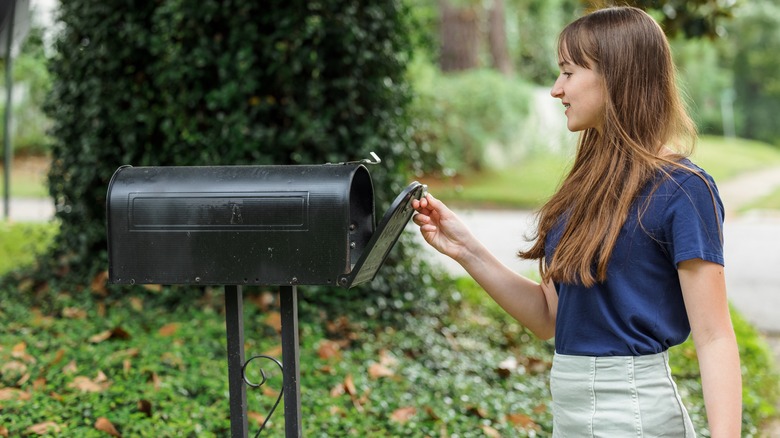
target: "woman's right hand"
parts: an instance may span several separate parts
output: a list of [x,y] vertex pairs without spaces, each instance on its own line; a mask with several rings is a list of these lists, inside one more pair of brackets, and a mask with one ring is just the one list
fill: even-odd
[[412,220],[418,225],[424,239],[433,247],[440,252],[458,261],[466,254],[468,241],[473,238],[470,231],[457,216],[442,202],[435,198],[431,194],[427,194],[422,199],[412,201],[412,206],[417,212]]

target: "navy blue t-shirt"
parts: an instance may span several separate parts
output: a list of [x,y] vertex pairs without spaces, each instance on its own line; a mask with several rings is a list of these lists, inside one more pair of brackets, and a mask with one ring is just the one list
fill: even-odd
[[[620,233],[607,268],[607,280],[589,288],[576,284],[555,283],[559,298],[555,336],[555,348],[559,354],[594,356],[635,356],[659,353],[685,341],[691,332],[676,267],[682,261],[698,258],[723,265],[722,227],[724,210],[714,182],[710,176],[686,159],[684,164],[700,171],[707,184],[698,176],[683,169],[672,169],[670,178],[659,175],[663,182],[653,181],[644,188],[631,208]],[[563,231],[563,223],[549,232],[545,245],[547,255],[552,255]],[[643,210],[640,223],[637,214]]]

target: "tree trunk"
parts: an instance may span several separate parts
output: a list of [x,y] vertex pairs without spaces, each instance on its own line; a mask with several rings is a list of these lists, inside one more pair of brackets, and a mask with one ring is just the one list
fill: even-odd
[[503,74],[509,76],[513,74],[513,69],[507,45],[506,24],[504,0],[493,0],[492,4],[488,12],[488,40],[492,61],[492,66]]
[[462,7],[454,7],[449,0],[439,0],[441,27],[441,44],[440,67],[443,72],[465,70],[479,67],[480,25],[480,18],[478,6],[469,5]]

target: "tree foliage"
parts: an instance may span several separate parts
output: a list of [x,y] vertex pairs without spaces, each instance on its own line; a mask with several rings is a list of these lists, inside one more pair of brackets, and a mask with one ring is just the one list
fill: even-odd
[[741,136],[771,142],[776,144],[780,143],[780,131],[777,124],[776,115],[780,110],[780,78],[776,75],[780,64],[777,54],[780,49],[780,5],[773,1],[760,0],[747,3],[741,7],[737,17],[729,27],[731,38],[729,39],[733,62],[732,66],[734,78],[735,110],[737,117],[737,133]]
[[59,18],[64,26],[55,43],[56,55],[50,64],[53,75],[53,89],[46,108],[54,123],[50,188],[62,226],[56,245],[56,259],[76,277],[89,278],[107,267],[105,213],[106,188],[113,173],[120,165],[155,165],[317,164],[366,158],[374,150],[384,161],[371,169],[380,213],[406,184],[416,153],[409,138],[406,109],[411,93],[403,77],[411,50],[403,4],[399,1],[363,2],[353,0],[240,2],[209,0],[168,0],[152,2],[137,0],[75,0],[61,3]]
[[618,2],[614,0],[581,0],[582,3],[592,8],[598,8],[613,5],[629,5],[643,9],[654,15],[661,25],[667,35],[673,37],[679,35],[689,38],[707,37],[714,38],[723,34],[723,22],[731,18],[737,5],[736,1],[725,2],[721,0],[626,0]]

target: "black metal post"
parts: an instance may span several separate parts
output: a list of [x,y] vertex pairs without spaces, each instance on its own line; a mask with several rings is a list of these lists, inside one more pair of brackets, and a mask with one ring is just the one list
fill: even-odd
[[283,384],[285,429],[285,438],[298,438],[302,436],[301,423],[300,381],[299,360],[298,312],[297,299],[297,286],[280,286],[281,327],[282,333]]
[[230,406],[231,432],[231,438],[248,438],[247,398],[246,389],[243,376],[243,367],[245,362],[244,343],[242,290],[240,286],[231,285],[225,287],[228,370]]

